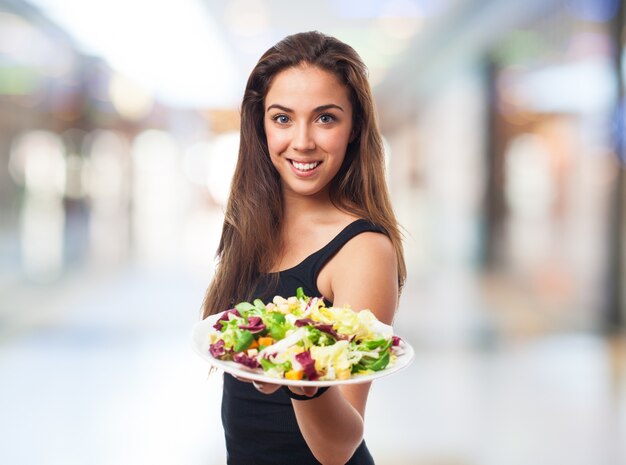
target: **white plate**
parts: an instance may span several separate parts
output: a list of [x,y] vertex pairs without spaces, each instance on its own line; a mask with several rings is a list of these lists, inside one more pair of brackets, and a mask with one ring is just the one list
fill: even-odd
[[402,339],[400,345],[402,353],[397,355],[396,360],[385,369],[371,374],[353,375],[350,379],[342,380],[319,380],[315,381],[303,380],[292,380],[272,377],[265,375],[261,368],[251,369],[232,361],[224,361],[214,358],[209,351],[209,333],[218,332],[213,326],[222,314],[218,312],[195,324],[192,331],[192,347],[204,360],[208,361],[210,365],[234,376],[257,381],[283,385],[306,386],[315,386],[320,387],[338,385],[363,383],[392,374],[408,366],[414,358],[414,350],[407,342]]

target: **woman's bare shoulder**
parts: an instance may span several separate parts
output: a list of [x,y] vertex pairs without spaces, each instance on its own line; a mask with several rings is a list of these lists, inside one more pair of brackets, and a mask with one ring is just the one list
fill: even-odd
[[333,302],[337,305],[347,304],[356,309],[369,308],[383,321],[390,322],[393,318],[397,304],[398,293],[397,262],[394,246],[387,235],[376,232],[364,232],[350,239],[331,261],[328,275],[334,298]]
[[396,269],[397,266],[395,249],[389,237],[383,233],[370,231],[366,231],[359,234],[349,240],[337,255],[337,261],[340,266],[353,269],[358,266],[362,266],[373,271],[378,273]]

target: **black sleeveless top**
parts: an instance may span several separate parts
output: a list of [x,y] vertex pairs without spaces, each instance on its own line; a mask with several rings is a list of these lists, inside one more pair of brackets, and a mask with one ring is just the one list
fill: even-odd
[[[290,399],[280,389],[271,395],[261,394],[249,383],[239,381],[228,374],[224,374],[224,380],[221,413],[227,449],[228,465],[320,465],[310,451],[300,431]],[[307,296],[321,296],[317,286],[317,277],[322,267],[351,239],[362,232],[371,231],[384,233],[383,229],[365,220],[360,219],[355,221],[342,230],[332,241],[294,267],[278,272],[278,280],[275,288],[270,288],[272,274],[264,276],[253,295],[268,303],[276,294],[286,298],[296,294],[296,288],[301,287]],[[363,441],[346,465],[374,465],[374,461]]]

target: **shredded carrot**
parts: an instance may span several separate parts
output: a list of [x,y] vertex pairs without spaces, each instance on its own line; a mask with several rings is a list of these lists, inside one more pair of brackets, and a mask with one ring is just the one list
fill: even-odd
[[271,345],[274,343],[274,339],[270,337],[259,337],[258,341],[258,345],[266,347]]
[[286,379],[295,380],[301,380],[303,377],[303,370],[292,370],[285,372],[285,377]]

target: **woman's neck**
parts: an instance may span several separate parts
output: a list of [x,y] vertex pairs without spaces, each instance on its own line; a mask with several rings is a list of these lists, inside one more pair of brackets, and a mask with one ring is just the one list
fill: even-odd
[[311,219],[318,217],[323,217],[334,211],[339,210],[331,201],[327,191],[314,196],[305,196],[299,195],[289,192],[283,192],[284,219],[286,223],[290,223],[295,220],[306,218]]
[[281,245],[276,255],[276,262],[271,266],[271,270],[275,271],[293,266],[312,253],[320,249],[339,233],[339,231],[358,217],[343,210],[334,204],[328,195],[303,196],[288,192],[283,192],[283,217],[281,227]]

